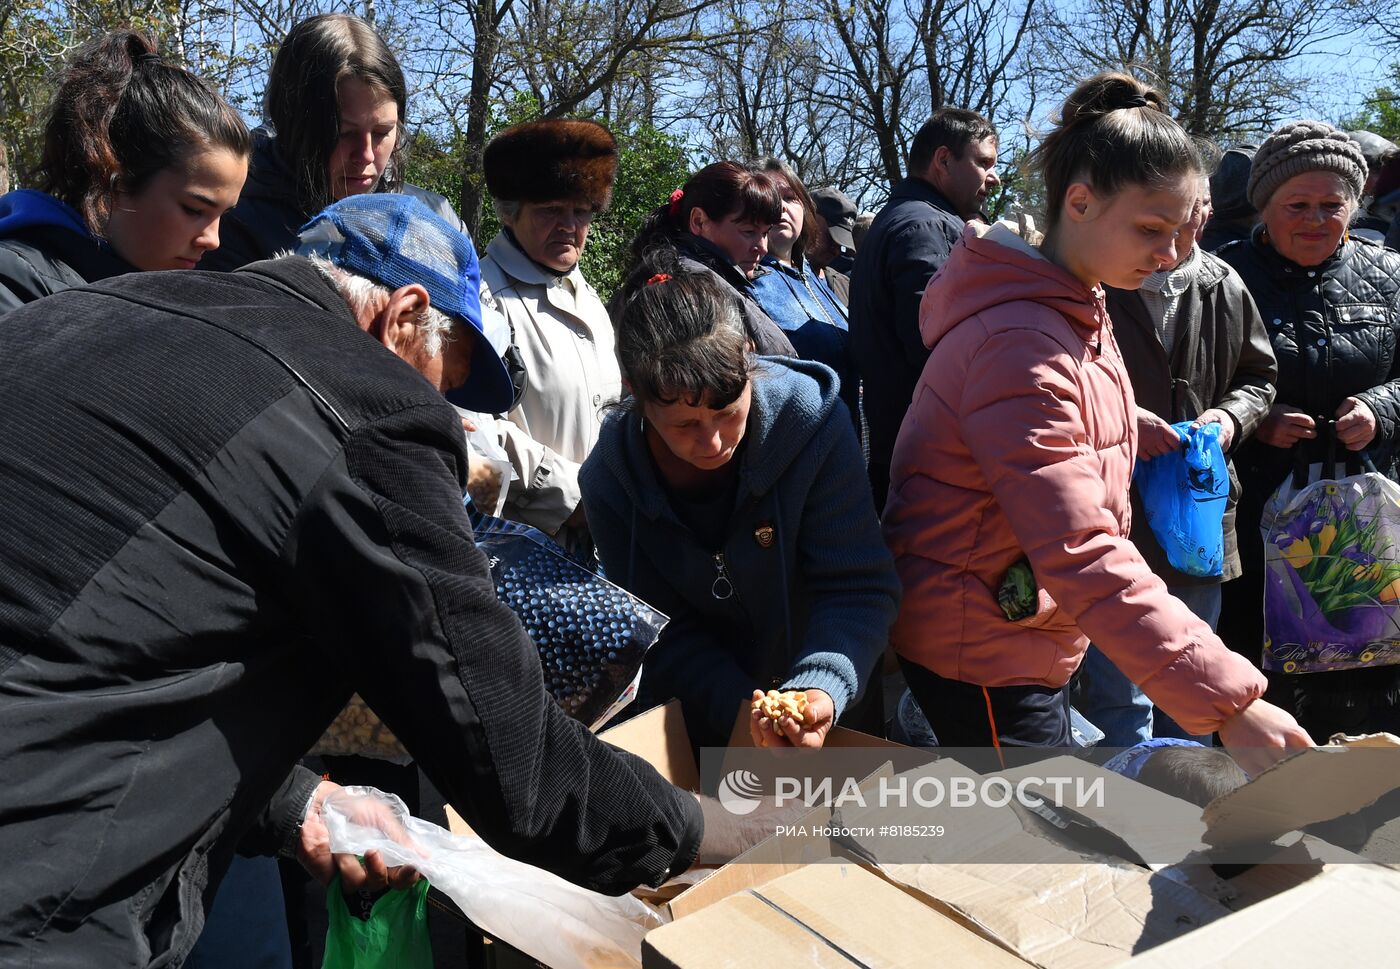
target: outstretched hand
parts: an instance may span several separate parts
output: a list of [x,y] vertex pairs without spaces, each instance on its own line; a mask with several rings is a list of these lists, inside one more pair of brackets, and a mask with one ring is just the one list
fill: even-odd
[[[834,724],[835,713],[833,700],[825,691],[813,689],[805,691],[808,703],[802,722],[789,716],[776,721],[764,715],[757,708],[750,711],[750,736],[756,747],[794,747],[821,748],[829,731]],[[760,700],[765,696],[762,691],[754,690],[752,701]]]
[[1257,699],[1222,723],[1218,730],[1222,743],[1241,768],[1253,778],[1293,750],[1314,746],[1311,738],[1288,712],[1261,699]]
[[[309,804],[302,828],[297,853],[298,862],[323,886],[329,885],[336,873],[340,875],[342,892],[347,895],[358,893],[377,894],[387,890],[408,888],[418,881],[419,873],[411,866],[388,866],[378,851],[372,850],[365,854],[363,862],[354,854],[331,852],[329,832],[320,812],[326,798],[342,790],[341,786],[324,780],[316,789]],[[408,846],[412,843],[407,833],[392,812],[378,802],[368,798],[354,799],[351,817],[357,823],[378,828],[395,841]]]

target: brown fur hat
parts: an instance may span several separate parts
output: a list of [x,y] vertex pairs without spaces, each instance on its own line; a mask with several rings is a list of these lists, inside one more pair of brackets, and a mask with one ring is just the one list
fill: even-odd
[[545,119],[514,125],[497,134],[486,147],[483,162],[488,191],[496,199],[521,202],[546,202],[564,199],[584,199],[597,211],[605,210],[610,202],[618,158],[617,143],[608,128],[594,121],[578,119]]

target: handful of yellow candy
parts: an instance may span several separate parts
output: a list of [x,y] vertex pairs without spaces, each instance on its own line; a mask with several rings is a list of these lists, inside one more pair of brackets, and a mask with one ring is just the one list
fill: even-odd
[[776,723],[786,717],[790,717],[799,724],[805,724],[809,701],[805,691],[796,691],[780,692],[776,690],[769,690],[766,694],[753,700],[752,707],[761,714]]

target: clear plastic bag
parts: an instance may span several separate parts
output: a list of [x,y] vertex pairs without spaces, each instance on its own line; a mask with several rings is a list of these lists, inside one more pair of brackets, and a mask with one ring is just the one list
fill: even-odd
[[438,826],[411,816],[400,798],[368,787],[348,787],[329,795],[322,808],[332,852],[360,854],[377,849],[389,866],[411,864],[439,890],[448,895],[468,919],[485,932],[555,969],[613,969],[640,966],[642,936],[669,919],[659,910],[630,895],[614,897],[588,891],[543,870],[509,859],[490,848],[479,837],[453,834]]

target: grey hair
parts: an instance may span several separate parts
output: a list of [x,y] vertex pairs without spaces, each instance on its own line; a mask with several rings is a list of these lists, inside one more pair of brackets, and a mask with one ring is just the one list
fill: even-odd
[[[357,318],[393,294],[390,289],[372,280],[339,267],[322,256],[309,254],[306,259],[327,279],[347,303]],[[453,320],[448,316],[429,304],[414,322],[422,335],[424,350],[431,357],[438,356],[446,343],[451,341]]]
[[518,217],[523,203],[518,200],[497,199],[493,198],[493,209],[499,221],[503,224],[508,225],[513,224]]

